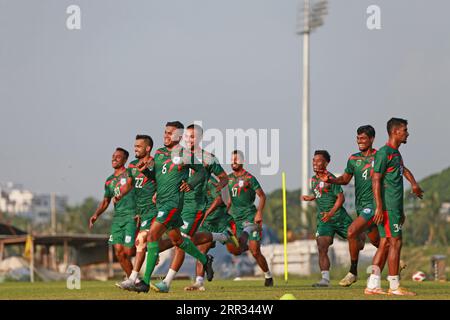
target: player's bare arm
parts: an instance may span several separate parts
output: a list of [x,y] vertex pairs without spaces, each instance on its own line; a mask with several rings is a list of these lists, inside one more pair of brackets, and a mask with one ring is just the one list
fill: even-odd
[[328,212],[323,212],[321,213],[322,217],[321,219],[323,222],[327,222],[330,218],[332,218],[337,211],[342,207],[345,200],[344,194],[342,192],[338,194],[334,205],[332,209]]
[[311,195],[304,195],[302,196],[301,197],[302,201],[313,201],[317,198],[315,196]]
[[255,223],[261,226],[262,225],[263,217],[263,211],[265,204],[266,200],[266,196],[263,190],[261,188],[256,190],[256,193],[259,198],[259,202],[256,214],[254,220]]
[[228,181],[229,179],[227,174],[224,171],[217,176],[218,180],[219,178],[219,183],[217,184],[216,191],[221,191],[226,185],[227,187]]
[[111,198],[104,197],[102,201],[100,203],[94,214],[91,217],[89,221],[89,228],[91,229],[98,218],[103,212],[105,212],[109,205],[111,201]]
[[421,199],[423,198],[423,194],[424,192],[416,181],[411,171],[405,167],[403,173],[405,178],[410,182],[412,190],[412,193],[417,197]]
[[217,196],[211,204],[211,206],[206,210],[203,218],[201,222],[201,226],[207,218],[211,213],[215,211],[218,206],[224,203],[221,196],[219,196],[221,195]]
[[322,172],[317,174],[317,176],[323,181],[327,183],[339,185],[345,185],[349,184],[349,183],[353,177],[353,175],[345,172],[344,174],[340,176],[335,178],[330,174],[327,172]]
[[372,186],[376,207],[374,218],[374,223],[379,224],[383,223],[383,208],[381,194],[381,183],[382,175],[383,174],[374,172],[374,174],[372,180]]

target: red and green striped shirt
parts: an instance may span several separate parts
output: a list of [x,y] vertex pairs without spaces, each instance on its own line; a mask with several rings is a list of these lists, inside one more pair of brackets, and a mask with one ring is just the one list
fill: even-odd
[[403,211],[403,197],[404,193],[403,184],[403,160],[399,150],[388,144],[379,149],[375,156],[374,172],[382,174],[381,187],[381,193],[383,205],[383,210],[398,210]]

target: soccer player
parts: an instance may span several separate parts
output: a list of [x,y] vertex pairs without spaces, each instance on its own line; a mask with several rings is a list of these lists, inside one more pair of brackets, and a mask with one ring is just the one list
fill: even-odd
[[[206,192],[207,182],[213,173],[219,180],[216,188],[218,192],[228,183],[228,177],[215,156],[201,148],[200,144],[203,134],[203,129],[198,125],[192,124],[185,129],[184,140],[187,150],[184,152],[191,152],[198,162],[203,165],[206,172],[205,178],[191,190],[185,193],[183,207],[181,213],[181,217],[183,221],[183,225],[180,229],[182,235],[192,240],[194,244],[198,245],[204,243],[209,243],[213,241],[218,241],[225,242],[234,236],[231,230],[223,229],[220,233],[212,232],[208,232],[196,233],[199,227],[205,213],[207,197]],[[179,248],[175,248],[175,253],[169,270],[165,278],[160,282],[155,284],[152,289],[158,292],[166,293],[168,292],[172,281],[184,262],[185,255],[184,251]],[[195,169],[189,168],[189,176],[195,175]]]
[[316,200],[317,208],[317,227],[316,238],[319,254],[319,265],[323,279],[313,285],[313,287],[330,287],[330,275],[329,277],[330,261],[328,255],[328,248],[332,245],[335,233],[346,240],[347,236],[348,228],[352,222],[351,218],[348,214],[343,206],[345,200],[342,187],[335,184],[331,184],[320,180],[319,175],[322,174],[330,175],[334,178],[336,177],[327,171],[327,167],[330,161],[330,154],[325,150],[316,150],[313,159],[313,169],[316,174],[311,179],[311,188],[315,195],[306,195],[302,196],[302,201],[311,201]]
[[[131,191],[114,204],[114,212],[111,229],[111,234],[108,242],[113,245],[118,260],[122,268],[128,277],[130,276],[133,268],[131,261],[131,257],[134,253],[134,249],[136,228],[136,222],[135,218],[136,214],[135,193]],[[125,149],[118,147],[112,155],[112,166],[114,170],[113,174],[107,178],[104,189],[104,197],[95,212],[91,217],[89,221],[89,228],[92,228],[98,218],[108,207],[113,197],[121,195],[121,188],[126,185],[131,178],[129,172],[125,167],[129,154]]]
[[[264,273],[265,279],[264,285],[268,287],[273,286],[273,278],[268,266],[266,259],[261,252],[260,248],[261,234],[263,219],[263,211],[265,204],[266,196],[258,181],[254,176],[244,169],[244,156],[242,152],[235,149],[232,153],[232,163],[231,165],[233,172],[229,174],[229,180],[228,184],[230,195],[230,199],[227,206],[236,224],[237,232],[239,239],[241,250],[246,246],[248,241],[248,248],[259,266]],[[259,204],[257,209],[254,204],[256,194],[259,198]],[[252,228],[255,224],[259,230],[250,231],[248,228]]]
[[[371,125],[360,126],[357,130],[357,142],[360,152],[353,154],[349,158],[343,175],[336,178],[322,174],[318,174],[322,181],[334,184],[343,185],[347,185],[354,176],[355,182],[355,204],[357,217],[349,227],[347,236],[351,260],[351,264],[349,272],[339,283],[339,285],[346,287],[357,281],[357,268],[359,255],[359,251],[363,249],[364,245],[364,232],[366,232],[371,243],[377,248],[379,244],[379,235],[377,226],[373,222],[374,210],[372,184],[374,158],[377,150],[373,148],[373,144],[375,137],[375,130]],[[421,197],[422,191],[415,181],[411,173],[405,167],[405,176],[411,183],[413,192],[419,197]],[[381,264],[384,265],[386,256],[383,256]]]
[[402,157],[398,149],[401,145],[407,143],[408,133],[407,120],[398,118],[391,118],[387,123],[387,129],[389,137],[388,141],[385,146],[381,147],[375,155],[374,172],[372,180],[372,185],[375,203],[375,209],[374,222],[378,225],[378,229],[381,238],[379,246],[373,260],[373,269],[364,293],[369,294],[385,294],[380,285],[380,269],[382,258],[387,250],[388,275],[389,287],[388,294],[393,295],[412,296],[417,294],[400,287],[399,278],[399,265],[402,242],[402,229],[405,219],[403,208],[403,195],[404,197],[403,180],[404,166]]
[[[218,185],[219,181],[212,175],[207,184],[207,202],[205,214],[197,233],[222,233],[226,232],[230,229],[236,232],[236,225],[232,217],[227,213],[227,207],[224,202],[220,191],[218,191]],[[192,285],[185,287],[185,291],[205,291],[204,280],[204,273],[203,266],[197,261],[196,268],[196,277],[195,281]],[[211,241],[206,243],[197,246],[202,253],[207,253],[210,249],[215,247],[215,241]],[[234,249],[231,253],[238,251],[236,244],[227,243],[227,248],[230,249],[230,245]]]
[[[139,165],[152,161],[151,152],[153,145],[153,140],[150,136],[137,134],[134,145],[136,159],[129,163],[128,170],[132,179],[128,181],[128,188],[124,187],[120,195],[116,196],[113,201],[118,201],[129,192],[134,191],[135,195],[137,214],[139,216],[140,228],[135,242],[136,248],[136,258],[133,270],[129,278],[120,283],[120,288],[132,291],[135,289],[135,284],[141,280],[137,277],[145,259],[147,239],[149,230],[152,223],[156,217],[157,213],[156,205],[152,200],[156,190],[156,181],[152,178],[147,176],[139,170]],[[160,252],[172,247],[171,241],[168,239],[164,240],[160,240],[159,246]]]
[[[154,161],[145,164],[141,169],[146,168],[148,175],[148,172],[155,177],[157,188],[156,206],[158,211],[155,221],[151,225],[148,237],[146,269],[144,279],[135,286],[137,292],[148,292],[150,287],[150,278],[157,261],[159,250],[159,241],[164,233],[166,232],[174,245],[180,248],[201,262],[205,268],[208,280],[211,281],[213,277],[213,272],[212,265],[213,257],[209,255],[204,255],[198,250],[190,239],[181,236],[180,228],[183,224],[180,212],[182,208],[183,204],[184,193],[193,190],[197,184],[201,183],[205,176],[206,172],[202,164],[194,163],[193,155],[180,146],[184,125],[178,121],[166,123],[164,138],[164,147],[157,150],[155,156]],[[189,168],[195,170],[195,173],[189,178]]]

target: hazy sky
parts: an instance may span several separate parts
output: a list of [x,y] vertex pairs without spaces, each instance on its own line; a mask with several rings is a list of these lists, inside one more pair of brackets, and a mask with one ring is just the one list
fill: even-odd
[[[201,119],[205,128],[280,129],[280,170],[286,171],[288,188],[298,188],[300,184],[301,144],[301,38],[295,34],[298,0],[164,0],[143,1],[81,0],[40,1],[0,0],[0,145],[1,151],[0,182],[14,181],[35,192],[57,191],[68,195],[72,203],[89,196],[102,197],[104,180],[111,173],[110,158],[115,146],[124,146],[131,151],[136,132],[153,135],[157,147],[161,146],[164,123],[169,120],[180,120],[187,124]],[[401,148],[407,165],[419,179],[450,166],[448,133],[450,80],[450,1],[444,0],[331,0],[324,26],[311,35],[311,149],[328,149],[332,156],[331,171],[342,172],[348,156],[356,151],[355,130],[359,125],[372,124],[377,130],[376,147],[386,142],[385,123],[392,115],[409,119],[409,143]],[[81,30],[70,31],[66,27],[66,9],[71,3],[81,7]],[[366,26],[367,7],[372,4],[380,5],[382,30],[369,31]],[[265,189],[270,191],[281,186],[280,174],[269,176],[256,175]]]

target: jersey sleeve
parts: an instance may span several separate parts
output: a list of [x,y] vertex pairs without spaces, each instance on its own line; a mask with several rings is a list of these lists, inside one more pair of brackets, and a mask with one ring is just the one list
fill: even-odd
[[332,194],[336,195],[337,196],[338,194],[343,193],[343,189],[342,189],[341,185],[333,184],[331,186],[331,190]]
[[347,165],[345,169],[345,173],[352,175],[354,175],[354,167],[353,163],[351,159],[351,157],[350,157],[347,162]]
[[386,153],[378,151],[375,155],[374,162],[374,172],[383,174],[385,173],[387,169],[388,161]]
[[221,192],[217,192],[217,188],[216,190],[217,185],[218,184],[216,184],[211,181],[209,181],[208,184],[208,188],[211,194],[211,197],[215,199],[216,198],[221,195]]
[[214,175],[218,176],[223,173],[225,172],[221,165],[220,164],[217,158],[213,155],[211,155],[211,159],[209,165],[210,173],[211,171]]
[[112,198],[113,196],[111,191],[109,187],[108,180],[105,182],[104,189],[104,198]]
[[250,179],[251,188],[255,191],[258,191],[256,190],[261,189],[261,186],[258,181],[253,175]]

